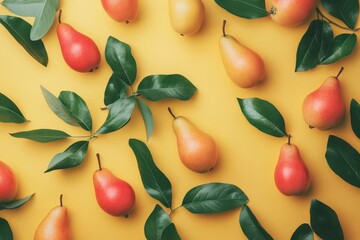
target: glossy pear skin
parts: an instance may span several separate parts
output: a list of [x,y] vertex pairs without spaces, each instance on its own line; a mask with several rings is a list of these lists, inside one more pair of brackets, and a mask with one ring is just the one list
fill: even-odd
[[102,5],[105,10],[110,17],[119,22],[125,22],[127,23],[132,22],[136,19],[138,12],[138,0],[101,0]]
[[205,8],[202,0],[169,0],[169,11],[170,21],[171,25],[174,30],[182,35],[192,35],[198,32],[201,28],[205,18]]
[[303,23],[311,16],[315,9],[317,5],[317,0],[272,0],[270,11],[270,15],[273,20],[277,23],[283,26],[288,27],[294,27],[299,25]]
[[9,202],[15,199],[16,195],[17,195],[18,187],[16,178],[13,172],[4,162],[0,161],[0,203]]
[[301,157],[300,153],[296,145],[292,144],[286,143],[281,148],[277,164],[275,170],[274,178],[276,186],[280,192],[287,196],[300,195],[306,193],[309,188],[311,183],[309,173],[307,168]]

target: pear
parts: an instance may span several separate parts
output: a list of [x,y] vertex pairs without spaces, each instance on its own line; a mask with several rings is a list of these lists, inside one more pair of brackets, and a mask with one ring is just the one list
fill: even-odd
[[127,23],[132,22],[136,19],[138,11],[138,0],[101,0],[102,5],[105,10],[110,17],[119,22],[123,22]]
[[238,42],[233,36],[225,34],[225,28],[226,22],[224,19],[223,24],[223,34],[220,38],[219,45],[221,57],[226,71],[228,75],[233,82],[240,87],[245,88],[249,88],[253,86],[262,81],[265,77],[265,65],[261,57],[255,52],[243,45]]
[[309,173],[307,168],[301,157],[300,153],[296,145],[290,143],[290,134],[288,143],[282,145],[279,156],[278,161],[276,165],[274,176],[275,184],[279,191],[285,195],[290,196],[297,195],[301,195],[307,192],[309,188],[311,183]]
[[305,97],[302,107],[302,111],[305,122],[309,125],[310,128],[316,128],[320,130],[328,130],[337,126],[341,123],[344,117],[345,111],[345,105],[342,98],[341,89],[340,84],[339,77],[344,68],[342,67],[336,77],[332,76],[325,79],[325,80],[320,87]]
[[123,180],[118,178],[112,174],[112,172],[107,169],[101,167],[100,156],[101,155],[97,154],[99,169],[94,172],[93,176],[93,180],[95,191],[97,201],[101,209],[102,209],[107,213],[113,216],[123,216],[127,217],[134,207],[135,203],[135,193],[133,189],[130,184]]
[[174,30],[182,35],[192,35],[198,32],[201,28],[204,21],[205,15],[205,8],[202,0],[169,0],[169,11],[170,21],[171,25]]
[[17,195],[18,187],[16,178],[13,172],[10,167],[5,164],[4,162],[0,161],[0,203],[9,202],[15,199],[16,195]]
[[72,239],[69,225],[68,214],[67,208],[63,206],[62,199],[62,195],[60,195],[60,205],[52,209],[42,221],[36,230],[34,237],[34,240],[70,240]]
[[212,137],[199,129],[194,125],[186,118],[182,116],[176,117],[172,112],[170,108],[167,108],[174,119],[173,122],[173,129],[176,136],[177,142],[177,146],[180,159],[185,166],[189,169],[195,172],[202,173],[207,172],[211,170],[216,166],[218,159],[218,149],[216,144]]
[[57,28],[57,34],[61,49],[63,57],[66,63],[74,70],[80,72],[91,72],[96,69],[97,69],[99,64],[100,64],[101,58],[100,52],[96,44],[92,39],[76,30],[70,25],[66,23],[61,23],[61,11],[60,9],[59,18],[59,24]]

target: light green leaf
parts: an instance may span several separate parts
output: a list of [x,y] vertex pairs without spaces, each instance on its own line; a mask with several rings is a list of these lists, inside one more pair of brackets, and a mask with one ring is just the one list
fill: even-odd
[[20,207],[26,203],[32,198],[34,194],[32,194],[28,196],[23,198],[14,200],[10,202],[2,203],[0,203],[0,210],[9,209],[15,209]]
[[26,131],[14,133],[10,133],[11,136],[18,138],[23,138],[31,140],[38,142],[45,143],[56,141],[72,137],[65,132],[57,130],[49,129],[38,129],[36,130]]
[[0,93],[0,122],[10,123],[8,122],[15,123],[23,123],[27,121],[26,119],[21,112],[14,102],[6,96],[4,94]]
[[149,140],[152,134],[154,128],[154,124],[153,117],[151,110],[147,105],[147,104],[140,99],[138,98],[136,98],[137,103],[139,107],[145,124],[146,130],[147,140]]

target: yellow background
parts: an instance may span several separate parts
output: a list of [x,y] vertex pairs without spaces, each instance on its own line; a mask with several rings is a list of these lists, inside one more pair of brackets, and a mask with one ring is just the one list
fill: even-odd
[[[60,7],[63,11],[62,20],[95,40],[102,52],[102,61],[98,70],[92,73],[77,73],[70,69],[62,58],[56,34],[57,22],[43,39],[49,55],[48,68],[44,67],[31,58],[3,27],[0,28],[0,92],[12,99],[31,122],[19,125],[0,123],[0,159],[9,165],[17,175],[19,184],[18,198],[36,193],[33,199],[19,209],[1,211],[0,216],[8,220],[17,240],[31,239],[37,226],[50,209],[58,204],[59,194],[64,194],[64,204],[68,207],[73,239],[144,239],[144,223],[157,202],[146,193],[141,182],[134,155],[128,144],[128,138],[146,139],[143,121],[137,108],[128,126],[114,133],[103,135],[91,142],[87,156],[82,165],[73,169],[43,173],[52,157],[57,153],[64,151],[74,140],[68,140],[46,144],[42,144],[10,137],[7,133],[42,128],[62,129],[72,135],[86,135],[82,129],[69,126],[56,117],[47,106],[40,89],[40,84],[56,95],[63,90],[74,91],[86,101],[92,114],[94,129],[98,129],[108,114],[99,109],[103,104],[103,96],[111,71],[104,58],[105,42],[110,35],[130,45],[138,67],[136,85],[146,76],[153,74],[165,74],[178,73],[185,76],[197,86],[198,92],[189,102],[169,100],[157,102],[148,102],[154,115],[155,129],[151,139],[147,143],[157,165],[171,181],[173,189],[173,207],[179,206],[187,191],[197,185],[212,182],[225,182],[237,185],[246,193],[250,200],[248,205],[265,228],[275,239],[288,239],[300,224],[310,222],[309,209],[311,199],[317,198],[333,208],[338,214],[346,239],[353,240],[360,239],[360,190],[344,182],[330,170],[324,157],[328,135],[333,134],[344,139],[360,150],[360,142],[352,132],[349,115],[349,105],[352,98],[360,99],[359,77],[360,71],[358,64],[359,52],[357,47],[351,56],[331,66],[320,66],[308,72],[294,73],[297,46],[310,21],[302,26],[291,29],[278,26],[269,18],[254,20],[245,20],[232,15],[216,5],[215,1],[203,0],[206,7],[206,20],[198,35],[182,37],[172,30],[169,21],[167,0],[140,1],[139,17],[135,22],[127,25],[115,22],[105,13],[99,1],[60,1]],[[312,189],[307,195],[299,197],[287,197],[278,192],[273,182],[273,174],[280,148],[287,140],[272,137],[260,132],[248,123],[242,114],[237,102],[236,97],[258,97],[272,102],[284,116],[287,131],[293,136],[292,142],[298,146],[312,177]],[[175,137],[171,126],[172,120],[166,109],[171,106],[175,114],[186,116],[196,125],[214,137],[220,149],[220,163],[213,172],[201,175],[191,172],[182,165],[178,157]],[[346,68],[341,77],[342,90],[347,112],[345,120],[341,126],[333,130],[324,132],[309,129],[302,119],[301,105],[305,96],[320,85],[326,77],[337,73],[341,65]],[[241,42],[259,53],[266,63],[267,75],[264,83],[251,89],[241,89],[235,86],[227,76],[221,61],[218,46],[223,18],[227,20],[227,33],[233,35]],[[92,174],[97,168],[95,153],[101,153],[103,166],[111,170],[117,176],[131,183],[137,193],[136,208],[129,218],[116,218],[106,214],[98,207],[93,189]],[[245,239],[238,222],[240,209],[217,215],[194,215],[180,208],[171,217],[182,239]],[[0,14],[11,14],[1,6]],[[344,32],[334,27],[336,34]]]

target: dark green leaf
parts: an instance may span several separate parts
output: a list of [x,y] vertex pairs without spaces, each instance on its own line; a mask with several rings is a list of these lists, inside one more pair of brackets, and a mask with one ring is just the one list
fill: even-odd
[[355,33],[351,34],[342,34],[335,37],[331,43],[328,52],[326,56],[321,62],[321,64],[330,64],[335,62],[351,54],[356,45],[357,37]]
[[146,144],[139,140],[135,139],[130,139],[129,144],[133,151],[136,157],[141,177],[144,187],[148,194],[162,203],[166,208],[171,208],[172,200],[172,190],[171,183],[161,170],[157,167],[153,160],[152,156]]
[[8,222],[4,219],[0,217],[0,240],[13,240],[13,234],[10,226]]
[[181,239],[174,224],[172,223],[166,227],[163,231],[161,238],[161,240],[181,240]]
[[355,149],[348,143],[340,138],[336,137],[337,136],[330,135],[328,139],[326,154],[325,154],[327,162],[332,170],[340,177],[348,183],[357,187],[360,187],[360,156],[359,152]]
[[114,38],[111,35],[108,39],[106,44],[105,55],[106,60],[117,77],[118,78],[125,83],[130,86],[133,84],[136,78],[137,69],[135,60],[131,52],[131,49],[129,45]]
[[69,111],[73,117],[84,130],[91,131],[92,129],[92,118],[89,110],[87,105],[83,99],[80,96],[73,92],[67,91],[62,91],[59,96],[58,98],[66,107]]
[[156,205],[154,209],[146,221],[144,229],[145,231],[145,235],[147,240],[161,240],[161,237],[164,230],[167,226],[171,224],[171,221],[167,213],[158,205]]
[[337,216],[336,212],[328,206],[317,199],[313,199],[311,203],[310,212],[310,218],[311,226],[313,230],[317,235],[323,239],[328,240],[343,240],[344,237],[341,225]]
[[271,240],[273,239],[260,224],[255,216],[252,212],[250,208],[245,204],[242,208],[242,209],[240,213],[240,220],[239,220],[242,230],[248,239],[265,240]]
[[134,109],[135,103],[135,97],[131,97],[123,99],[120,99],[113,103],[110,107],[108,115],[104,123],[101,127],[96,133],[99,134],[104,134],[112,132],[122,128],[123,127],[128,123],[130,119]]
[[14,133],[10,133],[11,136],[18,138],[23,138],[38,142],[45,143],[51,142],[64,139],[71,137],[71,136],[67,134],[68,133],[59,130],[47,129],[36,129],[38,130],[33,130],[20,132]]
[[193,213],[208,214],[214,213],[218,213],[238,208],[248,202],[248,199],[244,192],[240,188],[236,186],[231,184],[219,183],[210,183],[195,187],[188,191],[183,200],[182,205],[184,207],[189,211]]
[[122,81],[114,74],[113,73],[109,80],[105,90],[104,99],[104,104],[107,106],[111,104],[120,99],[127,98],[128,96],[127,89],[127,85]]
[[303,223],[305,224],[300,225],[293,234],[290,240],[314,240],[314,234],[309,224]]
[[4,94],[0,93],[0,122],[4,122],[19,123],[23,123],[27,121],[26,119],[21,112],[14,102],[6,96]]
[[359,12],[359,4],[358,0],[342,0],[338,1],[330,0],[321,0],[321,2],[325,10],[331,14],[331,15],[345,23],[349,28],[354,29],[356,24]]
[[73,144],[69,147],[63,152],[56,155],[54,157],[51,161],[48,166],[48,169],[44,172],[49,172],[54,170],[72,168],[80,165],[83,161],[86,155],[88,148],[89,142],[87,141],[78,141]]
[[151,101],[157,101],[162,99],[173,98],[181,100],[189,100],[195,93],[197,89],[188,79],[181,75],[177,74],[173,74],[171,75],[154,75],[148,76],[143,79],[139,85],[137,92],[139,94],[147,99]]
[[351,123],[352,129],[355,134],[359,139],[360,137],[360,104],[354,99],[352,99],[351,102],[350,109]]
[[287,135],[285,128],[285,123],[283,118],[281,114],[274,105],[267,101],[257,98],[250,98],[242,99],[238,98],[238,102],[240,106],[242,112],[251,125],[252,125],[261,131],[270,135],[277,137],[283,137]]
[[20,207],[26,203],[31,199],[34,194],[32,194],[28,196],[20,199],[14,200],[10,202],[2,203],[0,203],[0,210],[9,209],[15,209]]
[[215,0],[216,3],[221,7],[230,13],[240,17],[248,19],[252,19],[264,17],[268,16],[268,15],[265,4],[265,0],[230,0],[232,1],[226,0]]
[[330,45],[334,37],[334,34],[332,29],[329,23],[325,21],[321,21],[322,25],[323,25],[322,28],[320,44],[320,48],[318,58],[318,62],[320,62],[325,58],[326,58]]
[[146,103],[141,100],[142,99],[137,98],[136,100],[140,109],[145,125],[146,129],[147,140],[149,140],[152,134],[154,128],[154,124],[153,117],[152,113],[150,109],[146,104]]
[[47,66],[48,62],[48,57],[47,52],[43,43],[41,40],[33,41],[30,38],[31,25],[23,19],[17,17],[0,15],[0,22],[9,32],[22,47],[37,61],[42,65]]

